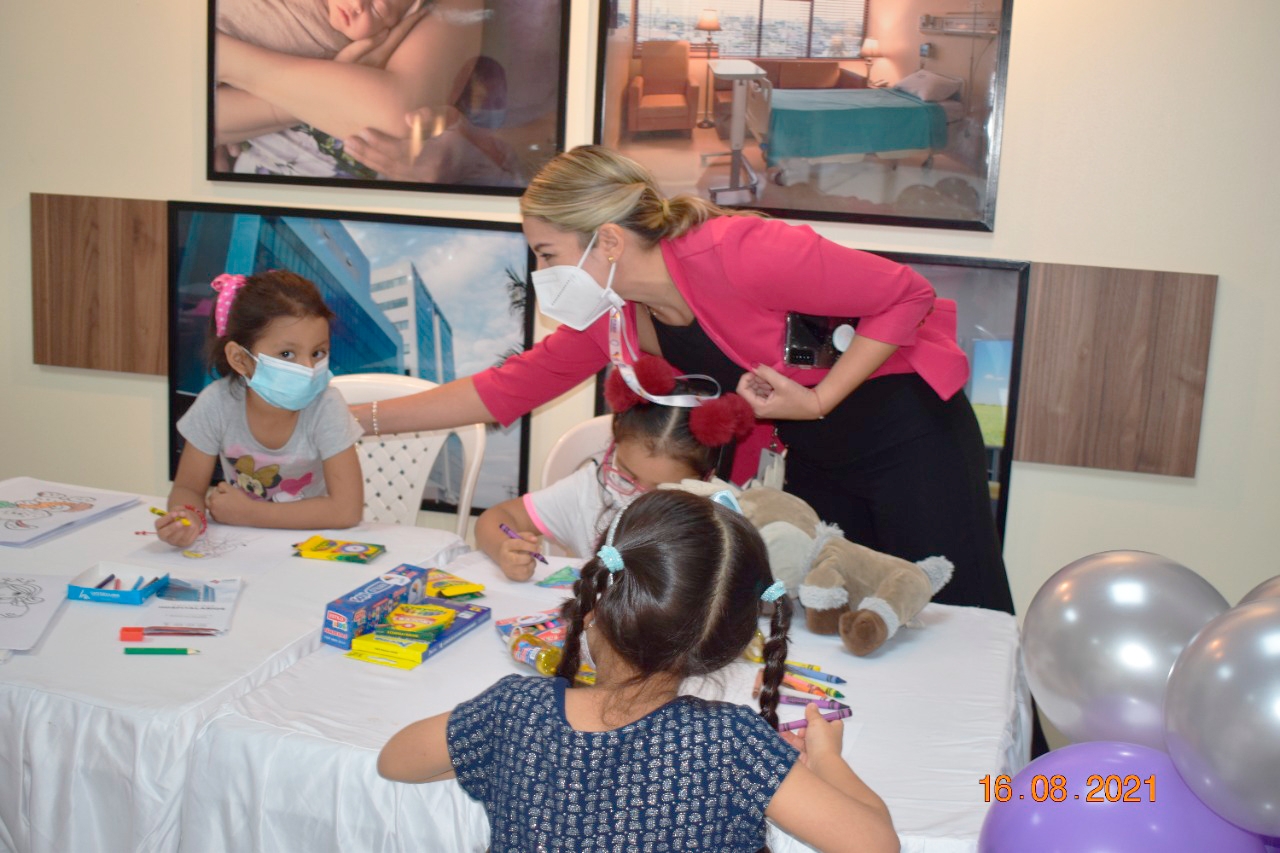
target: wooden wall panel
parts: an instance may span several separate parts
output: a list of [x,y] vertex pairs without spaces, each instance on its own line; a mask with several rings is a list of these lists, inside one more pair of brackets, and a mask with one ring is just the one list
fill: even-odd
[[167,202],[57,195],[31,194],[31,219],[33,292],[34,362],[39,364],[161,375],[167,374]]
[[1216,276],[1033,263],[1031,271],[1021,372],[1015,460],[1190,477],[1194,477],[1217,280]]

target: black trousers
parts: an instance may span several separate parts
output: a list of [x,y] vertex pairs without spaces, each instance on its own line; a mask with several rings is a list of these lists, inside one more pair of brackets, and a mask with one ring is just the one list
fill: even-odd
[[861,385],[823,420],[779,422],[779,435],[788,448],[785,490],[807,501],[824,521],[839,525],[849,540],[912,561],[936,555],[948,558],[955,566],[952,580],[932,599],[940,603],[983,607],[1013,613],[1012,599],[990,503],[984,443],[973,409],[962,391],[945,402],[915,373],[874,378]]

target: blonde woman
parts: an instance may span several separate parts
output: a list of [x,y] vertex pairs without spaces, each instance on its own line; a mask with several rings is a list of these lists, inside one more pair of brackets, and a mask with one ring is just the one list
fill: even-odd
[[[957,566],[956,575],[935,600],[1013,611],[987,491],[984,447],[976,418],[963,392],[969,365],[955,338],[955,306],[911,268],[827,241],[809,228],[730,211],[688,195],[665,198],[644,166],[602,147],[584,146],[557,156],[535,176],[521,200],[524,233],[538,261],[534,281],[541,311],[563,326],[529,351],[497,367],[419,395],[354,409],[366,432],[396,432],[492,421],[508,423],[579,384],[615,359],[632,363],[641,352],[660,355],[686,372],[714,376],[724,391],[735,389],[749,401],[760,424],[738,452],[733,479],[739,482],[755,473],[759,451],[775,437],[787,445],[786,489],[809,502],[821,517],[861,544],[911,560],[943,554]],[[791,313],[858,318],[857,333],[831,369],[803,369],[783,363],[786,316]]]

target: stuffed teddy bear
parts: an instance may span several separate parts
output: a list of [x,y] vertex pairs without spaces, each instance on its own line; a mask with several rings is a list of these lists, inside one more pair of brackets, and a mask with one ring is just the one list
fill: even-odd
[[745,515],[759,531],[767,547],[774,577],[785,582],[789,593],[805,607],[806,627],[815,634],[839,634],[847,650],[862,657],[881,647],[904,624],[910,622],[950,578],[954,565],[943,557],[930,557],[914,563],[861,546],[844,538],[838,526],[823,523],[806,501],[779,490],[756,485],[743,490],[719,480],[709,482],[686,480],[672,487],[708,496],[727,488],[734,494]]

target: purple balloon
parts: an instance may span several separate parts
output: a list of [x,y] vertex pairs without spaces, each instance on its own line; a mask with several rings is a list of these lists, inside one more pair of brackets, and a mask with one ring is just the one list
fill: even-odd
[[1166,853],[1265,853],[1262,839],[1227,822],[1202,803],[1184,783],[1167,754],[1145,746],[1107,741],[1072,744],[1045,754],[1034,761],[1000,788],[994,778],[990,782],[991,803],[982,827],[978,847],[979,853],[1143,853],[1156,850]]

